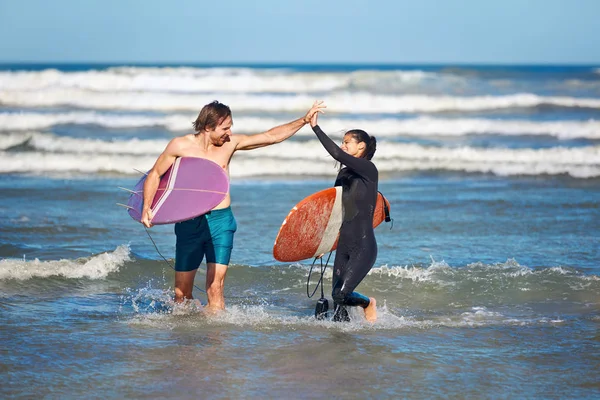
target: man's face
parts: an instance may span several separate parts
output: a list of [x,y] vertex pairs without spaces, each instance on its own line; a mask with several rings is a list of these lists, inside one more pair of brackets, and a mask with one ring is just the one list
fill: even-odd
[[231,116],[227,116],[219,125],[216,126],[214,130],[209,130],[210,138],[213,145],[220,147],[231,140],[230,137],[232,133],[231,129],[233,124]]

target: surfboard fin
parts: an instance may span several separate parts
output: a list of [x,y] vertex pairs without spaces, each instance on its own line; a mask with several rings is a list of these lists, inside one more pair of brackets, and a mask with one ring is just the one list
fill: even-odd
[[141,171],[135,168],[132,168],[137,172],[147,176],[148,174],[148,173]]
[[122,187],[117,187],[122,190],[123,190],[132,194],[139,195],[143,191],[135,191]]
[[118,203],[115,204],[122,207],[123,207],[127,209],[131,209],[134,210],[135,208],[124,204]]

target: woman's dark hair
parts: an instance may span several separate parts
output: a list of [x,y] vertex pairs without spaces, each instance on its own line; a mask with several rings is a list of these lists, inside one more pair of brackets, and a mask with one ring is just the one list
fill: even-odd
[[358,143],[363,142],[367,145],[361,157],[370,160],[372,159],[375,153],[376,149],[376,139],[374,136],[370,136],[368,133],[363,130],[359,129],[353,129],[346,132],[346,134],[351,134],[352,136]]
[[199,133],[205,130],[210,130],[214,129],[226,119],[226,118],[231,116],[231,111],[229,107],[215,100],[202,108],[197,118],[193,123],[194,128],[196,133]]

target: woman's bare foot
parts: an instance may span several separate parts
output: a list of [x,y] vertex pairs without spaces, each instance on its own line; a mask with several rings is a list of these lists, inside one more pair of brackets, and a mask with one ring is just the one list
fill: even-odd
[[376,299],[372,297],[369,298],[370,302],[369,305],[364,309],[365,313],[366,320],[369,322],[373,323],[375,322],[377,318],[376,303]]

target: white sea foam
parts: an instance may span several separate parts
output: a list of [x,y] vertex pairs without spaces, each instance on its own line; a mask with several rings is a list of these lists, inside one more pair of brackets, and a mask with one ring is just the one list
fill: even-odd
[[95,125],[107,128],[140,128],[156,126],[162,126],[168,129],[175,130],[191,129],[192,121],[196,118],[191,114],[187,116],[182,115],[162,116],[152,116],[112,114],[105,114],[94,112],[43,113],[29,112],[11,112],[7,113],[0,113],[0,131],[7,131],[32,130],[46,129],[56,125],[64,125],[68,124],[79,125]]
[[[202,94],[192,94],[157,92],[98,92],[75,88],[62,89],[48,88],[34,91],[6,90],[0,91],[0,104],[22,107],[51,107],[64,106],[104,110],[140,110],[169,112],[176,111],[198,111],[203,105],[217,99],[232,107],[236,112],[252,111],[271,112],[305,112],[315,99],[313,95],[242,94],[217,92]],[[541,96],[529,93],[523,93],[500,96],[472,96],[468,97],[420,95],[394,95],[376,94],[363,92],[335,92],[327,95],[328,111],[336,113],[376,113],[383,114],[451,111],[479,111],[484,110],[537,107],[543,105],[571,108],[600,108],[600,98],[581,98],[562,96]]]
[[[460,118],[454,119],[422,116],[417,118],[403,119],[384,118],[375,120],[328,118],[323,121],[328,131],[335,135],[352,128],[360,127],[377,136],[459,136],[471,134],[497,134],[510,136],[523,135],[546,135],[566,139],[581,138],[600,139],[600,121],[593,120],[581,121],[540,121]],[[95,125],[113,129],[130,128],[162,127],[171,131],[192,131],[192,122],[195,118],[194,114],[176,114],[161,116],[149,116],[126,114],[115,114],[91,112],[45,113],[27,112],[11,113],[0,113],[0,131],[14,131],[47,129],[57,125],[71,124],[82,125]],[[290,121],[280,118],[240,116],[235,118],[234,132],[244,134],[261,132]],[[297,135],[313,136],[312,130],[304,128]]]
[[435,318],[432,322],[436,325],[455,327],[476,327],[500,325],[526,325],[544,323],[542,324],[548,323],[545,318],[537,319],[517,318],[504,316],[503,314],[498,312],[489,310],[485,307],[471,307],[473,308],[469,311],[464,312],[459,315],[452,315]]
[[[560,165],[583,165],[596,166],[600,165],[600,146],[568,147],[556,147],[537,149],[480,148],[467,146],[455,147],[438,147],[409,143],[398,143],[381,141],[375,161],[379,165],[380,161],[460,161],[478,163],[494,163],[537,164],[546,163]],[[82,139],[37,132],[26,132],[4,135],[0,135],[0,149],[6,149],[12,146],[26,142],[35,149],[46,152],[109,154],[159,155],[169,141],[165,139],[147,140],[136,139],[107,141],[98,139]],[[271,158],[276,159],[309,159],[331,161],[329,157],[317,139],[305,141],[289,140],[274,146],[269,146],[249,152],[236,152],[235,159]]]
[[[125,322],[129,324],[148,326],[165,329],[184,326],[188,327],[213,325],[218,326],[229,325],[270,330],[274,328],[289,327],[324,329],[333,331],[354,332],[380,330],[415,329],[429,329],[441,326],[456,327],[470,327],[527,325],[538,324],[556,324],[562,321],[544,317],[538,318],[508,317],[496,311],[490,310],[484,307],[474,307],[469,311],[458,314],[435,315],[424,319],[410,316],[396,315],[397,312],[391,312],[385,303],[378,306],[378,317],[376,322],[372,324],[366,321],[362,312],[356,308],[350,308],[349,313],[351,321],[347,323],[341,323],[330,320],[317,320],[311,315],[289,315],[268,304],[259,306],[229,305],[224,313],[213,316],[205,316],[197,308],[189,307],[181,314],[161,311],[155,312],[143,310]],[[194,318],[180,318],[186,315],[193,315]],[[159,299],[165,296],[159,293]]]
[[[369,275],[387,278],[395,278],[403,280],[409,280],[415,283],[428,282],[444,285],[452,284],[452,282],[462,282],[473,279],[477,280],[483,277],[488,278],[497,278],[503,281],[508,279],[521,280],[537,277],[541,278],[540,282],[547,283],[564,281],[578,284],[579,286],[570,286],[574,290],[582,290],[600,279],[595,275],[585,275],[571,268],[559,267],[554,267],[535,269],[519,264],[515,259],[509,259],[505,262],[492,264],[487,264],[480,262],[470,264],[464,267],[452,267],[443,261],[439,262],[434,261],[428,266],[391,266],[385,265],[372,268]],[[532,288],[522,288],[519,290],[528,291]]]
[[137,138],[126,140],[116,140],[84,139],[62,136],[58,136],[49,133],[33,132],[21,132],[0,135],[0,149],[8,149],[15,146],[26,144],[35,149],[46,152],[78,153],[113,154],[159,155],[168,143],[167,139],[143,140]]
[[[566,174],[579,178],[600,177],[600,146],[577,147],[573,148],[561,147],[534,149],[520,149],[459,147],[453,148],[425,146],[417,144],[393,143],[381,142],[375,162],[380,172],[393,172],[439,170],[490,173],[498,175],[521,175]],[[141,141],[137,139],[110,142],[91,139],[60,138],[49,134],[34,133],[26,139],[37,151],[27,152],[1,152],[0,173],[35,173],[64,172],[96,173],[103,172],[134,173],[134,169],[149,169],[166,144],[166,141],[157,140]],[[249,152],[237,152],[231,165],[231,177],[275,175],[335,175],[334,161],[325,151],[317,140],[299,142],[290,140],[280,144],[259,149]],[[18,142],[12,134],[0,140],[0,148],[5,148]]]
[[93,174],[107,172],[114,172],[124,174],[140,174],[135,169],[144,170],[150,170],[156,159],[156,155],[148,156],[131,156],[100,154],[99,155],[83,154],[46,153],[36,152],[25,152],[21,153],[7,152],[2,152],[0,155],[0,173],[32,173],[36,174],[55,173],[72,173]]
[[410,280],[414,282],[424,282],[437,281],[434,276],[437,273],[451,273],[452,271],[451,267],[444,262],[434,262],[427,268],[424,268],[412,266],[394,266],[390,267],[386,265],[372,268],[369,272],[369,275],[375,275],[391,277]]
[[213,68],[159,68],[119,67],[105,70],[91,70],[79,72],[68,72],[51,69],[39,71],[0,72],[0,86],[6,90],[40,90],[54,88],[68,89],[73,88],[95,91],[120,92],[134,91],[155,92],[178,92],[182,93],[223,92],[256,93],[264,92],[275,93],[296,93],[323,92],[348,88],[376,89],[381,88],[399,88],[420,83],[424,79],[439,77],[436,73],[397,70],[389,71],[366,70],[347,72],[295,72],[288,69]]
[[87,278],[90,279],[103,279],[109,274],[117,271],[125,262],[130,261],[130,251],[129,247],[125,245],[121,245],[112,252],[108,252],[96,255],[89,258],[73,260],[66,259],[53,261],[41,261],[37,259],[32,260],[4,259],[0,259],[0,280],[16,279],[17,280],[25,280],[36,278],[61,277],[71,279]]

